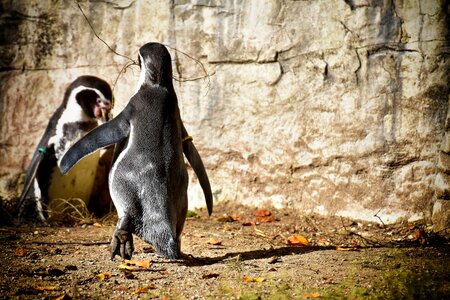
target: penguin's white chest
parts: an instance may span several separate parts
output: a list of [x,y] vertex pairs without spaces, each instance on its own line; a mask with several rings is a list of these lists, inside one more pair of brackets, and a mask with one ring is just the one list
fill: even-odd
[[51,175],[48,189],[49,203],[50,208],[58,210],[55,206],[57,199],[63,199],[68,200],[72,198],[81,199],[87,206],[91,195],[95,180],[97,168],[100,156],[100,151],[97,151],[80,160],[67,174],[62,175],[58,167],[55,167]]

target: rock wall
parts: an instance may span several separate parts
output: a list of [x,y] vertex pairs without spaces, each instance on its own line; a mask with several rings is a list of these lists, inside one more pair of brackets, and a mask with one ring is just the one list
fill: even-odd
[[[374,221],[393,222],[401,218],[411,220],[432,217],[437,227],[449,226],[450,173],[449,50],[449,0],[284,0],[160,1],[129,0],[93,1],[78,1],[96,33],[119,53],[134,59],[140,46],[149,41],[159,41],[170,46],[182,117],[206,163],[216,200],[261,205],[266,202],[303,211],[346,216]],[[14,196],[21,189],[18,184],[47,120],[60,101],[67,83],[82,74],[98,75],[113,84],[116,101],[115,113],[119,112],[134,92],[139,72],[135,65],[120,73],[129,60],[113,53],[97,38],[74,1],[11,1],[1,3],[0,130],[0,189],[3,197]],[[189,193],[192,206],[203,205],[201,190],[192,176]]]

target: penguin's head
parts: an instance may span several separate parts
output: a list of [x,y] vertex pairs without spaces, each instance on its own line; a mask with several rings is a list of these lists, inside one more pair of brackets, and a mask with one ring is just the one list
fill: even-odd
[[107,82],[95,76],[80,76],[72,83],[66,91],[67,102],[72,100],[68,98],[74,99],[88,117],[94,119],[94,118],[104,122],[108,121],[110,118],[110,112],[113,107],[113,97],[111,88]]
[[138,57],[139,65],[141,69],[140,84],[139,86],[146,83],[155,84],[159,85],[166,86],[172,85],[172,73],[171,58],[170,54],[164,45],[157,43],[147,43],[139,49],[139,53]]

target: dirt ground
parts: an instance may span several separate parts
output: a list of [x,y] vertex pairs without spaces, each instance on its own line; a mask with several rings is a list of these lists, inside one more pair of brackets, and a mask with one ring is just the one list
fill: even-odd
[[205,210],[196,211],[187,219],[182,241],[183,260],[169,261],[156,257],[150,245],[135,237],[134,261],[127,264],[118,257],[112,262],[109,257],[109,242],[114,226],[114,217],[97,220],[88,219],[73,226],[23,227],[4,226],[0,228],[1,249],[0,254],[0,299],[262,299],[450,299],[450,256],[449,231],[433,233],[427,224],[402,223],[391,225],[352,221],[341,218],[327,218],[315,215],[306,215],[270,208],[256,208],[226,204],[216,205],[213,217],[208,217]]

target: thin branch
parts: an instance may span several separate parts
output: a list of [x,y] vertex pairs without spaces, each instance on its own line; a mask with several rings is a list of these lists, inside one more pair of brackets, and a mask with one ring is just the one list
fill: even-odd
[[[118,79],[125,69],[132,65],[139,65],[136,61],[125,55],[119,53],[109,46],[109,44],[99,36],[93,27],[91,23],[81,7],[78,0],[74,0],[83,16],[86,21],[91,29],[93,33],[101,42],[105,44],[110,51],[119,56],[127,59],[131,61],[131,63],[127,64],[122,68],[117,77],[114,83],[113,88],[113,92]],[[181,82],[196,81],[201,79],[208,78],[207,90],[209,90],[210,82],[211,82],[210,78],[211,74],[208,73],[204,65],[200,60],[195,58],[188,54],[176,48],[166,44],[161,43],[165,46],[173,50],[182,54],[195,61],[199,65],[200,65],[202,70],[205,75],[200,77],[184,79],[180,78],[172,77],[175,81]],[[214,72],[212,75],[216,74]]]
[[382,219],[378,216],[378,214],[381,210],[381,207],[376,214],[375,213],[374,217],[377,217],[380,221],[382,224],[384,229],[386,230],[386,226]]
[[130,62],[124,65],[119,72],[113,84],[113,86],[112,91],[114,95],[114,93],[115,87],[120,76],[125,73],[127,68],[133,65],[139,65],[133,61],[131,62]]
[[110,51],[117,55],[127,59],[137,64],[134,60],[127,56],[119,53],[113,49],[101,38],[99,36],[96,32],[89,20],[82,9],[78,1],[76,0],[75,1],[75,2],[88,24],[91,29],[96,37],[107,46]]

